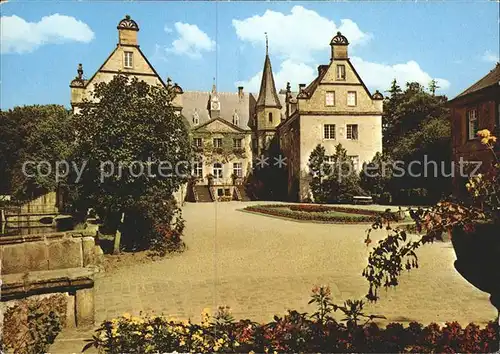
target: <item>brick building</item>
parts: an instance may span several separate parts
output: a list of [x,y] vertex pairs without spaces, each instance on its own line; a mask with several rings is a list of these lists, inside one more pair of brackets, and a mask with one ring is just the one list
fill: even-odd
[[[500,65],[498,62],[495,67],[489,73],[457,96],[448,103],[451,111],[452,133],[452,152],[456,167],[462,158],[463,161],[481,161],[483,171],[489,167],[493,159],[492,155],[481,143],[476,134],[478,130],[487,129],[494,133],[496,136],[500,136]],[[465,194],[465,182],[466,178],[458,176],[456,172],[453,181],[453,186],[454,194],[458,196]],[[500,153],[500,145],[498,142],[495,148],[498,157]]]

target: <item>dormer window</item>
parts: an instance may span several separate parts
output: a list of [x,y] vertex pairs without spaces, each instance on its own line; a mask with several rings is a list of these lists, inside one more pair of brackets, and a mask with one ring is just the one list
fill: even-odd
[[338,65],[336,66],[337,72],[337,80],[345,80],[346,78],[346,76],[345,65]]
[[272,112],[269,112],[268,116],[269,122],[270,123],[274,122],[273,121],[273,117]]
[[237,126],[239,125],[239,117],[236,111],[235,111],[233,115],[233,124]]
[[132,68],[133,66],[133,52],[127,51],[125,51],[124,54],[124,67],[127,68]]

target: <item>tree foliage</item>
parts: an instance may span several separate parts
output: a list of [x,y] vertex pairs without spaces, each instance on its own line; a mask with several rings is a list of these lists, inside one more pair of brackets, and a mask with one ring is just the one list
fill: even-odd
[[[0,193],[11,193],[21,200],[29,199],[44,191],[56,189],[57,184],[54,174],[55,162],[67,159],[71,153],[72,145],[74,138],[71,127],[71,114],[61,105],[34,105],[30,106],[16,107],[7,111],[2,111],[0,117],[0,169],[2,176],[0,184]],[[42,161],[46,161],[50,164],[52,173],[48,174],[48,168],[46,164],[37,174],[35,165]],[[23,164],[29,160],[34,163],[26,166],[26,170],[34,178],[27,178],[22,171]]]
[[192,153],[187,121],[181,116],[176,114],[172,104],[174,93],[159,86],[151,86],[143,81],[117,74],[110,82],[97,84],[90,100],[84,102],[80,112],[74,117],[78,140],[78,149],[73,159],[85,168],[80,180],[73,179],[77,197],[75,205],[75,209],[85,209],[90,206],[95,207],[99,214],[112,226],[117,224],[121,214],[125,212],[125,221],[130,225],[143,205],[144,198],[154,195],[161,200],[169,200],[182,184],[187,182],[190,174]]
[[[401,190],[407,189],[424,188],[428,190],[430,199],[437,200],[451,191],[451,179],[443,174],[450,173],[451,165],[451,126],[448,109],[446,105],[447,100],[446,96],[434,95],[438,85],[434,82],[430,87],[431,93],[425,91],[423,86],[415,82],[407,83],[404,92],[394,79],[388,91],[390,95],[384,101],[383,128],[383,153],[394,161],[402,161],[406,167],[413,161],[420,161],[421,165],[414,165],[412,169],[413,177],[406,173],[402,178],[393,178],[386,187],[395,195]],[[424,161],[433,161],[437,164],[430,163],[424,170]]]
[[315,148],[310,155],[308,164],[309,168],[309,174],[311,177],[310,188],[314,198],[314,202],[320,203],[327,202],[330,196],[330,187],[328,182],[328,178],[331,173],[331,167],[328,162],[324,147],[318,144]]

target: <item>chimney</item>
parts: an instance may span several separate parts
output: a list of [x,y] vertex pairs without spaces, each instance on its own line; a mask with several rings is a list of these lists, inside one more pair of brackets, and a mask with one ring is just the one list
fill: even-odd
[[299,93],[302,92],[303,89],[305,88],[306,84],[299,84]]
[[332,61],[338,59],[348,59],[348,47],[349,43],[346,37],[341,34],[341,32],[337,32],[337,35],[333,37],[330,43],[331,49],[331,59]]
[[137,37],[137,33],[139,30],[137,23],[128,15],[126,15],[125,18],[120,21],[117,27],[118,31],[119,39],[119,45],[130,45],[137,46],[138,44]]
[[244,95],[243,91],[244,87],[243,86],[239,86],[238,89],[238,96],[241,100],[242,99]]

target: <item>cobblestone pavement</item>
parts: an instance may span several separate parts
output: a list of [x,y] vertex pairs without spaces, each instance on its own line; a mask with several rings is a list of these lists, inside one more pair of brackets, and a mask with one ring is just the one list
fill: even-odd
[[[363,242],[367,225],[349,225],[306,223],[279,219],[238,211],[246,205],[256,202],[185,204],[183,211],[186,221],[185,240],[189,248],[183,253],[170,258],[147,264],[139,264],[100,275],[96,282],[96,323],[126,313],[162,313],[182,318],[189,318],[198,321],[203,308],[229,305],[235,318],[248,318],[258,321],[268,321],[276,314],[284,314],[287,309],[312,312],[312,305],[307,305],[312,287],[319,284],[330,285],[336,304],[348,298],[359,299],[367,293],[368,285],[361,273],[366,264],[368,250]],[[469,284],[453,269],[454,253],[450,243],[440,242],[422,247],[420,254],[420,267],[402,276],[400,284],[395,290],[381,291],[381,299],[375,304],[366,306],[366,313],[382,314],[390,321],[411,321],[443,323],[449,321],[484,323],[495,318],[496,314],[486,295]],[[374,237],[381,237],[385,234],[380,231]]]

